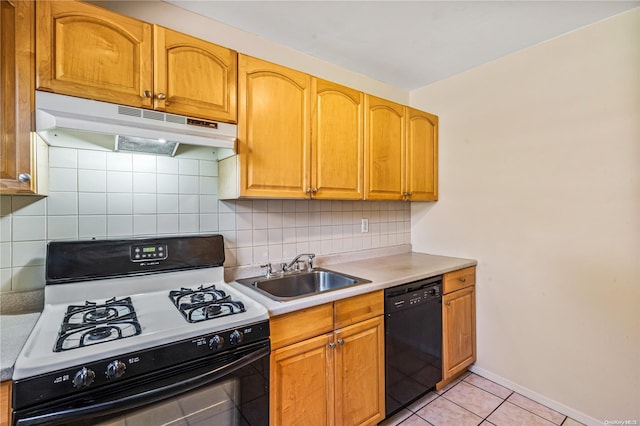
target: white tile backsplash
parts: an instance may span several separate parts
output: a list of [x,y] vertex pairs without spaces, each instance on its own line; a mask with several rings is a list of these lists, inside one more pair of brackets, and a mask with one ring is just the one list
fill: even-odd
[[78,150],[78,169],[101,170],[106,170],[106,152],[86,150]]
[[151,173],[133,172],[133,193],[156,193],[157,184],[156,177],[156,173]]
[[133,169],[133,155],[129,153],[113,152],[109,152],[106,154],[107,164],[107,171],[118,171],[131,172]]
[[77,150],[68,148],[56,147],[51,147],[49,150],[49,167],[74,168],[78,168],[78,159]]
[[112,215],[129,215],[133,214],[133,195],[130,193],[107,193],[107,214]]
[[57,192],[51,191],[47,200],[47,215],[78,215],[78,192]]
[[47,218],[47,240],[74,239],[78,239],[78,215],[70,216],[53,216],[49,215]]
[[178,168],[178,173],[181,175],[190,175],[197,176],[199,173],[199,161],[192,159],[179,159],[178,162],[179,167]]
[[12,241],[21,241],[44,240],[46,239],[46,216],[14,216],[12,222]]
[[133,235],[133,217],[130,215],[117,215],[111,214],[107,216],[107,237],[125,237]]
[[133,214],[146,214],[148,215],[157,213],[157,197],[155,193],[148,194],[135,194],[133,198]]
[[73,168],[62,168],[50,167],[49,172],[49,191],[78,191],[78,176],[77,169]]
[[179,231],[179,218],[178,214],[159,214],[157,217],[157,230],[158,234],[177,234]]
[[78,226],[79,230],[79,238],[82,239],[103,238],[107,236],[107,219],[106,215],[93,215],[89,216],[81,215],[79,217],[79,222]]
[[[225,242],[226,266],[255,265],[269,261],[273,263],[288,261],[301,252],[312,252],[321,255],[410,243],[410,211],[408,203],[387,202],[303,200],[253,200],[219,201],[217,197],[217,162],[206,159],[182,158],[52,147],[50,196],[46,198],[19,196],[5,196],[1,198],[0,213],[0,292],[21,291],[40,288],[44,285],[44,262],[47,242],[52,239],[80,239],[211,233],[223,234]],[[360,221],[363,217],[369,219],[369,233],[360,234]]]
[[131,193],[133,186],[133,173],[126,171],[119,171],[107,170],[107,193]]
[[106,192],[107,188],[107,175],[106,171],[102,170],[90,170],[78,169],[78,190],[81,192],[91,192],[102,193]]
[[168,174],[157,174],[157,192],[160,194],[179,194],[179,182],[176,175]]
[[103,215],[107,213],[107,194],[103,193],[80,192],[78,195],[78,213],[81,215]]
[[132,171],[137,172],[156,173],[156,156],[152,155],[140,154],[132,154]]
[[14,242],[12,245],[12,261],[11,266],[15,268],[15,267],[39,265],[43,265],[45,263],[46,243],[43,239],[39,241]]
[[155,235],[157,231],[157,219],[155,215],[134,215],[133,220],[133,231],[134,235],[140,236],[145,235]]

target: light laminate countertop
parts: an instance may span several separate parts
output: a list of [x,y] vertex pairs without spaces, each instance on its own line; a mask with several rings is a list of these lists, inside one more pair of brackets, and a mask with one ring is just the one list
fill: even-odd
[[40,315],[39,311],[38,313],[13,314],[9,315],[0,315],[0,380],[10,380],[12,376],[14,363],[18,355]]
[[359,295],[430,277],[476,265],[477,261],[472,259],[460,258],[427,254],[414,252],[398,254],[327,265],[315,265],[334,271],[370,280],[371,283],[357,285],[314,295],[302,297],[286,301],[276,301],[244,285],[234,282],[230,283],[236,288],[267,307],[271,316],[279,315],[318,305]]

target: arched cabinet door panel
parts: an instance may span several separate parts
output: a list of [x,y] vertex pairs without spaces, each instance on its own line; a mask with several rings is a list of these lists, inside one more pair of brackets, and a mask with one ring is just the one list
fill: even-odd
[[438,149],[438,117],[428,113],[411,108],[407,108],[408,113],[407,123],[406,164],[406,193],[409,200],[414,201],[436,201],[438,194],[438,171],[437,167]]
[[239,136],[238,153],[240,157],[240,196],[256,197],[306,198],[305,187],[309,179],[310,157],[310,117],[311,79],[309,75],[251,57],[239,55],[239,101],[238,132]]
[[312,173],[311,186],[314,191],[312,197],[318,199],[352,199],[357,200],[363,198],[363,161],[364,147],[363,142],[364,94],[353,89],[320,79],[314,79],[314,113],[312,119]]
[[36,3],[37,41],[36,55],[37,69],[36,89],[57,93],[140,107],[151,107],[153,98],[152,73],[152,25],[86,3],[66,1],[43,1]]
[[404,151],[406,124],[405,107],[396,103],[369,95],[365,95],[365,102],[366,117],[365,122],[365,199],[376,200],[402,200],[405,175]]
[[236,93],[237,65],[237,52],[169,29],[154,25],[155,52],[154,71],[154,108],[171,113],[227,122],[236,122],[237,116]]

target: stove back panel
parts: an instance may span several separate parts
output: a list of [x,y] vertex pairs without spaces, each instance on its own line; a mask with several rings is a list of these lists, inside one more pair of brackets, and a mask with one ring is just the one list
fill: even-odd
[[166,237],[114,240],[60,241],[50,242],[47,247],[46,268],[46,284],[48,285],[125,276],[222,266],[225,260],[223,239],[222,235],[200,235],[194,236]]

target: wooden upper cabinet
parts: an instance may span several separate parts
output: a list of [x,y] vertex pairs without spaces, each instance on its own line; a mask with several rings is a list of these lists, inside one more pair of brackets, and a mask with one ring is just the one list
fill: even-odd
[[310,127],[311,77],[307,74],[244,55],[239,55],[238,62],[238,154],[240,158],[240,172],[239,195],[250,197],[305,198],[310,172]]
[[33,151],[34,146],[31,133],[33,124],[32,117],[34,106],[34,84],[35,80],[34,69],[34,32],[35,2],[31,1],[14,0],[14,1],[1,1],[0,54],[0,135],[1,139],[0,164],[0,193],[17,193],[32,194],[36,192],[36,171],[34,157],[37,153]]
[[315,88],[314,93],[315,108],[312,119],[312,162],[311,197],[319,199],[363,199],[363,143],[364,93],[334,83],[319,79],[314,79]]
[[437,161],[438,133],[438,117],[428,113],[407,107],[407,118],[406,159],[406,176],[405,197],[411,201],[437,201],[438,177]]
[[405,107],[396,103],[369,95],[365,95],[365,109],[366,113],[365,126],[365,199],[374,200],[402,200],[405,175],[404,162],[404,149],[406,125]]
[[236,123],[237,114],[236,97],[237,63],[237,52],[160,26],[154,26],[155,55],[154,60],[154,108],[171,113]]
[[73,1],[37,1],[36,6],[38,43],[36,52],[37,72],[37,89],[63,94],[140,107],[152,107],[152,96],[145,97],[145,90],[152,94],[152,26],[147,23],[131,18],[85,3]]

